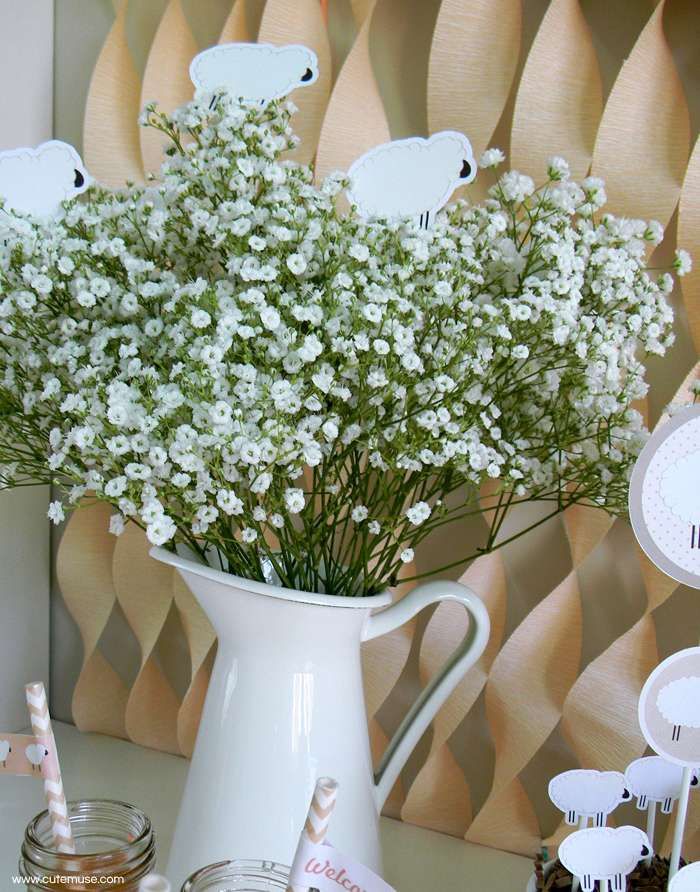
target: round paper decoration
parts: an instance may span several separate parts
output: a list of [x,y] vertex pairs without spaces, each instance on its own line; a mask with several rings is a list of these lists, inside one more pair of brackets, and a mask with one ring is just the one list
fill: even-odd
[[694,647],[675,653],[662,662],[651,674],[643,687],[639,702],[639,722],[646,741],[657,753],[673,763],[687,767],[700,766],[700,647]]
[[700,405],[683,409],[653,434],[643,450],[634,468],[630,485],[629,503],[632,526],[640,545],[656,566],[673,579],[695,588],[700,588]]

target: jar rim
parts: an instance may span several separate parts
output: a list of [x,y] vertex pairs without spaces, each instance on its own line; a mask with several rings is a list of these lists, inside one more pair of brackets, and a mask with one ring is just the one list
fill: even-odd
[[[67,802],[68,817],[70,821],[71,810],[79,806],[89,805],[96,806],[115,806],[143,820],[143,827],[141,832],[130,841],[100,853],[94,853],[87,857],[97,857],[121,853],[126,854],[132,847],[148,840],[153,834],[152,824],[149,817],[140,809],[128,803],[119,800],[101,799],[89,799],[71,800]],[[54,846],[45,846],[39,837],[38,828],[40,821],[49,819],[49,812],[46,808],[32,819],[25,830],[25,839],[39,854],[51,856],[58,854]],[[78,853],[61,853],[61,859],[70,864],[85,859],[86,855]]]
[[280,888],[286,889],[288,884],[290,867],[268,860],[233,859],[219,862],[205,866],[199,869],[186,880],[182,888],[182,892],[196,892],[196,884],[208,880],[228,879],[227,874],[221,875],[225,871],[229,873],[239,873],[245,878],[245,871],[258,871],[270,874],[269,879],[280,881]]

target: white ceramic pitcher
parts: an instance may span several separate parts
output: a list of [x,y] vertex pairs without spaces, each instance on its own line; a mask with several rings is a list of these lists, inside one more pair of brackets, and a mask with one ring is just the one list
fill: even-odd
[[[176,568],[204,608],[218,636],[218,650],[175,832],[167,874],[177,888],[196,868],[231,858],[266,859],[290,865],[317,777],[324,775],[336,778],[341,787],[329,837],[336,847],[381,874],[378,815],[408,756],[447,697],[485,649],[489,633],[489,617],[481,600],[465,586],[448,580],[423,583],[391,607],[391,593],[355,598],[300,592],[233,576],[156,547],[150,555]],[[368,737],[359,645],[398,628],[427,606],[443,601],[459,601],[471,616],[466,638],[413,705],[390,743],[375,778]]]

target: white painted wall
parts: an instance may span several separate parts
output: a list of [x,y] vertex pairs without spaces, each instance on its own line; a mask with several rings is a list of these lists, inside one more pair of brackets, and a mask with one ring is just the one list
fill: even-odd
[[[46,514],[49,497],[46,486],[0,493],[0,730],[11,731],[28,725],[23,684],[37,679],[48,683],[49,653],[50,534]],[[53,137],[53,0],[0,0],[0,149],[36,144]]]

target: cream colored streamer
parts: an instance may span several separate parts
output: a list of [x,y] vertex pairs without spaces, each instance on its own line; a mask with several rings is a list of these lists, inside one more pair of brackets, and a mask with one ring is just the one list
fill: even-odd
[[610,211],[621,215],[659,220],[665,226],[676,206],[688,157],[690,136],[688,108],[675,64],[663,30],[663,16],[666,4],[663,0],[657,6],[620,72],[605,108],[595,144],[592,173],[605,179]]
[[292,122],[295,133],[300,137],[301,143],[296,149],[289,153],[289,157],[302,163],[309,163],[315,155],[322,123],[330,95],[331,81],[331,54],[326,26],[318,0],[267,0],[257,41],[281,45],[289,43],[301,43],[313,49],[318,57],[319,77],[315,83],[292,93],[290,97],[299,109]]
[[443,0],[440,6],[430,53],[428,81],[428,120],[431,133],[445,129],[453,129],[467,133],[477,156],[487,147],[505,106],[516,70],[521,42],[522,16],[520,0],[470,0],[469,4],[461,0]]
[[596,135],[603,108],[601,77],[590,31],[581,10],[579,0],[559,0],[549,5],[529,53],[521,77],[514,109],[511,139],[511,162],[513,167],[532,176],[538,184],[544,180],[547,159],[553,155],[560,155],[567,159],[575,178],[586,177],[590,164]]
[[108,532],[110,507],[102,503],[94,503],[77,509],[70,517],[63,531],[56,559],[56,572],[64,601],[79,629],[83,645],[83,663],[73,692],[72,711],[75,723],[82,731],[97,731],[119,737],[126,737],[125,715],[128,692],[126,685],[100,650],[99,642],[117,602],[112,573],[112,561],[116,538]]
[[517,776],[545,742],[559,722],[564,701],[579,672],[581,641],[581,608],[577,574],[573,569],[567,577],[530,612],[504,645],[493,664],[486,687],[486,712],[496,752],[496,765],[491,793],[467,832],[466,839],[498,847],[498,837],[490,835],[497,823],[497,815],[503,812],[503,801],[524,795]]
[[239,42],[251,42],[254,38],[250,22],[248,21],[247,6],[246,0],[235,0],[221,32],[219,39],[219,43]]
[[191,674],[190,683],[178,712],[177,721],[177,737],[180,750],[186,757],[192,754],[210,675],[209,657],[217,637],[203,610],[178,573],[173,573],[174,600],[178,610],[189,648],[191,661]]
[[180,750],[177,738],[177,718],[180,704],[154,653],[162,629],[173,603],[173,570],[149,557],[149,545],[143,532],[131,522],[116,542],[113,567],[115,589],[122,609],[139,643],[142,661],[140,670],[130,690],[125,717],[127,732],[132,740],[143,745],[179,754]]
[[694,261],[692,271],[682,279],[681,285],[689,327],[696,350],[700,350],[700,138],[696,142],[687,169],[681,192],[678,217],[678,245],[691,253]]
[[127,180],[141,182],[143,178],[138,130],[140,94],[140,82],[127,44],[125,24],[129,0],[122,0],[118,3],[115,21],[105,41],[92,74],[85,110],[83,137],[83,155],[88,171],[102,184],[112,187],[123,186]]
[[[400,817],[410,823],[435,829],[457,836],[463,836],[473,816],[469,786],[449,746],[450,737],[472,708],[487,681],[494,658],[501,646],[505,619],[507,592],[502,556],[498,552],[478,558],[460,579],[481,597],[488,610],[491,622],[491,636],[487,647],[476,665],[459,685],[436,716],[429,756],[410,787]],[[424,685],[440,668],[467,632],[468,620],[463,611],[450,604],[443,604],[434,614],[423,636],[420,651],[421,679]]]
[[[156,100],[160,110],[169,113],[192,98],[193,88],[189,75],[189,65],[198,48],[182,8],[181,0],[170,0],[158,28],[148,58],[142,84],[141,106]],[[163,160],[163,150],[169,143],[168,137],[151,128],[140,127],[140,140],[144,169],[149,173],[157,173]]]
[[320,135],[316,163],[316,179],[320,180],[333,170],[347,170],[352,162],[369,149],[390,139],[388,123],[373,71],[369,51],[369,33],[372,17],[372,10],[366,16],[353,46],[341,70],[332,92]]

